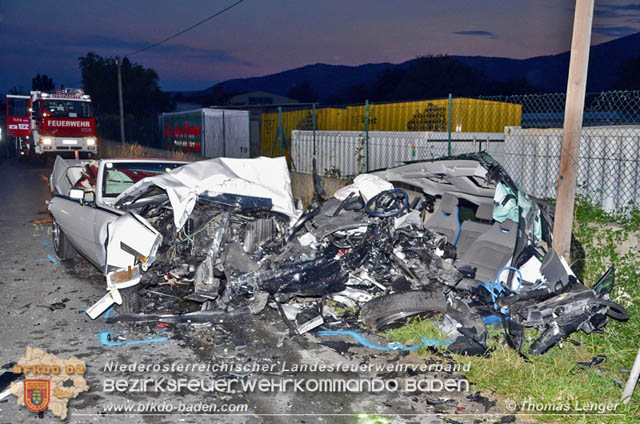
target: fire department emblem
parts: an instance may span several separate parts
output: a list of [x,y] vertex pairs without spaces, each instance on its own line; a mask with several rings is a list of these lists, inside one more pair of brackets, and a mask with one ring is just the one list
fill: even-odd
[[32,411],[37,412],[44,411],[48,406],[50,398],[50,380],[25,379],[24,382],[24,398],[25,406]]

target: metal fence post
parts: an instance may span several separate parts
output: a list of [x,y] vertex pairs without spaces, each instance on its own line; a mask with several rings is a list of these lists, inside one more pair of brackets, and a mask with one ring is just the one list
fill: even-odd
[[369,172],[369,119],[370,113],[369,106],[369,102],[367,99],[365,103],[366,108],[365,127],[365,152],[366,168],[366,172]]
[[222,114],[222,133],[223,153],[223,157],[226,157],[226,147],[225,128],[225,113],[223,109]]
[[316,157],[316,105],[317,104],[313,103],[312,107],[312,111],[313,131],[313,157]]
[[278,107],[278,142],[279,154],[283,156],[283,134],[284,136],[283,120],[282,107]]
[[251,110],[248,110],[248,137],[249,135],[248,143],[249,147],[248,156],[249,158],[253,157],[252,146],[253,148],[252,137],[252,131],[251,120],[252,114]]
[[453,94],[449,93],[448,100],[448,156],[452,155],[451,137],[452,127],[452,95]]

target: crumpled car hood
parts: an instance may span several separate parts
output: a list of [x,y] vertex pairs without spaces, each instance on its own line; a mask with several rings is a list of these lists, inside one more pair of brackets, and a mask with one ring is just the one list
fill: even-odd
[[196,162],[183,166],[165,174],[144,178],[122,193],[116,199],[116,205],[120,206],[136,200],[152,186],[156,186],[166,191],[174,213],[174,222],[177,230],[181,229],[192,212],[199,194],[213,197],[222,194],[231,194],[267,198],[272,200],[272,211],[282,213],[290,217],[292,223],[301,215],[301,211],[297,210],[291,190],[291,182],[285,157],[273,158],[260,157],[251,159],[218,158]]

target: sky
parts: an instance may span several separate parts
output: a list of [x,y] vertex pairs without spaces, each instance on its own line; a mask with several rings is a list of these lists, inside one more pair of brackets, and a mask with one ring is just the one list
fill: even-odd
[[[266,75],[301,66],[317,63],[348,65],[385,62],[399,63],[422,55],[435,54],[491,56],[521,58],[561,53],[570,49],[575,0],[395,0],[247,0],[220,16],[158,47],[130,56],[132,52],[168,37],[232,4],[236,0],[106,0],[72,1],[0,0],[0,92],[18,85],[30,90],[32,77],[39,73],[52,77],[57,86],[81,87],[78,59],[91,51],[106,57],[120,55],[158,72],[161,87],[166,90],[198,90],[227,79]],[[640,2],[627,0],[596,0],[591,44],[597,44],[640,31]]]

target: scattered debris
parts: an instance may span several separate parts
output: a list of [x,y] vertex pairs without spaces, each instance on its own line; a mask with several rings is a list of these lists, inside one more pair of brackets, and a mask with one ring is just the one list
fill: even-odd
[[453,342],[450,340],[441,340],[429,339],[425,337],[422,338],[421,343],[409,346],[403,346],[401,343],[395,342],[388,343],[387,346],[384,346],[373,343],[365,338],[364,336],[357,332],[352,330],[321,330],[317,332],[317,336],[347,336],[353,339],[363,346],[376,350],[389,351],[401,350],[406,351],[411,351],[419,349],[423,347],[436,346],[443,346]]
[[1,392],[6,388],[14,381],[19,378],[21,374],[17,374],[11,371],[7,371],[0,374],[0,392]]
[[[2,392],[0,392],[0,401],[3,401],[12,394],[11,388],[8,388]],[[15,384],[18,390],[23,386],[23,382],[21,381]]]
[[112,340],[109,332],[100,332],[99,335],[99,339],[102,345],[110,347],[113,347],[127,345],[134,345],[161,342],[167,341],[169,339],[166,337],[159,337],[151,339],[142,340],[126,341],[114,341]]
[[487,397],[480,394],[480,392],[476,392],[476,393],[467,396],[468,401],[479,403],[483,405],[484,409],[484,413],[486,413],[493,407],[498,403],[494,399],[494,401],[491,400]]
[[606,361],[606,356],[600,355],[596,356],[595,356],[588,362],[577,362],[576,364],[581,367],[585,368],[589,368],[600,365]]
[[[66,308],[66,303],[71,299],[65,298],[58,302],[55,302],[49,305],[38,305],[38,306],[46,308],[52,311],[64,309]],[[27,307],[29,305],[24,305],[23,308]]]
[[52,217],[45,217],[47,218],[42,218],[31,220],[30,222],[34,224],[40,225],[47,224],[51,224],[53,221]]
[[[592,289],[584,286],[565,261],[550,248],[552,223],[549,205],[525,194],[489,155],[482,153],[432,160],[418,161],[356,177],[353,184],[338,191],[334,197],[325,200],[317,186],[313,203],[304,210],[292,195],[285,159],[216,159],[189,164],[165,173],[140,178],[135,169],[127,168],[136,182],[105,205],[125,214],[109,224],[106,269],[109,293],[86,312],[94,319],[114,304],[121,305],[122,313],[106,322],[213,323],[245,318],[262,312],[269,301],[293,333],[302,344],[301,335],[311,331],[320,336],[346,336],[371,349],[409,351],[425,346],[445,346],[449,352],[478,355],[486,352],[487,324],[504,323],[506,340],[521,352],[525,328],[536,328],[541,332],[528,353],[539,356],[576,331],[601,331],[608,317],[620,320],[629,318],[625,309],[609,300],[615,272],[611,268]],[[415,346],[378,345],[361,336],[362,325],[377,331],[415,315],[430,317],[447,336],[448,340],[423,340]],[[77,174],[80,181],[90,180],[88,166]],[[142,309],[134,309],[141,295],[147,299]],[[140,230],[143,235],[133,240],[129,233]],[[57,168],[65,170],[69,167],[62,162]]]

